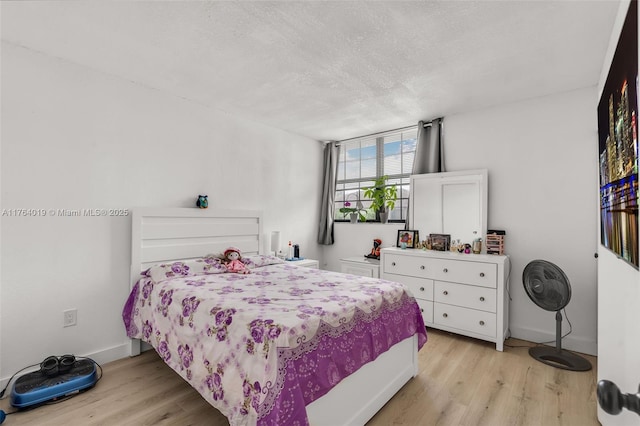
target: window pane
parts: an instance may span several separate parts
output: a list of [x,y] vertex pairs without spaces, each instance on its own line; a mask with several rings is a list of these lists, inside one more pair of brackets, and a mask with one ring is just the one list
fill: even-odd
[[384,145],[384,150],[383,154],[384,158],[383,171],[383,175],[391,175],[400,174],[402,166],[401,162],[402,158],[402,143],[400,139],[400,134],[396,134],[384,137],[383,141]]
[[376,155],[376,139],[366,139],[361,141],[361,157],[363,160],[368,159],[374,159],[375,161]]
[[410,173],[413,166],[413,159],[415,155],[416,137],[418,131],[410,131],[389,135],[384,137],[384,174],[389,175],[397,175]]
[[410,191],[410,186],[408,182],[409,181],[404,181],[407,182],[398,187],[398,198],[407,199],[409,199]]
[[[371,200],[364,198],[364,189],[373,185],[373,180],[383,175],[387,175],[391,177],[387,185],[396,185],[398,190],[395,208],[390,211],[390,220],[402,221],[406,219],[406,212],[409,193],[409,177],[412,170],[415,153],[417,129],[413,128],[406,131],[390,133],[381,133],[364,138],[346,141],[341,144],[337,187],[335,201],[336,212],[343,207],[345,201],[349,202],[354,208],[359,200],[367,211],[363,212],[368,220],[376,220],[375,213],[369,209]],[[349,220],[339,213],[334,217],[338,220]]]
[[403,199],[402,201],[401,199],[400,205],[402,217],[403,220],[406,220],[407,216],[408,204],[408,199]]
[[[344,184],[344,188],[347,190],[358,190],[360,187],[360,182],[349,182]],[[350,192],[354,192],[352,191],[347,191]]]
[[373,159],[369,159],[361,161],[361,173],[360,177],[363,178],[371,178],[376,176],[376,160],[374,157]]
[[356,179],[360,177],[360,160],[358,159],[359,160],[355,160],[347,161],[345,164],[345,179]]
[[402,169],[401,173],[404,174],[411,174],[413,166],[415,155],[415,151],[411,151],[413,152],[403,153],[402,158]]
[[401,207],[399,203],[396,203],[396,205],[394,209],[389,212],[388,220],[401,220],[405,219],[401,216]]
[[343,161],[339,159],[339,161],[337,169],[337,180],[340,181],[345,179],[345,172],[344,161]]
[[356,179],[360,177],[360,145],[358,140],[353,142],[346,143],[342,146],[344,153],[344,157],[342,160],[343,166],[345,170],[345,179]]
[[403,133],[402,138],[403,151],[406,152],[411,151],[415,151],[416,146],[417,142],[417,133],[413,132],[415,133]]
[[355,207],[355,205],[359,199],[359,195],[360,191],[359,190],[355,190],[353,191],[349,191],[345,192],[345,196],[344,201],[348,201],[353,205],[350,207]]
[[389,178],[387,182],[388,185],[394,185],[398,186],[398,190],[400,185],[407,179],[404,179],[397,177],[395,178]]

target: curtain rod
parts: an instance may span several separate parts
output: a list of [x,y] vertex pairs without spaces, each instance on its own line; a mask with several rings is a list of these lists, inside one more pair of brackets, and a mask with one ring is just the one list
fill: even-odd
[[[357,139],[364,138],[375,135],[395,132],[409,129],[417,127],[417,123],[416,125],[408,126],[403,127],[395,129],[379,132],[372,133],[370,134],[346,139],[337,141],[334,142],[338,144]],[[424,123],[423,128],[431,127],[432,125],[432,121]],[[330,142],[326,142],[324,143],[328,143]]]

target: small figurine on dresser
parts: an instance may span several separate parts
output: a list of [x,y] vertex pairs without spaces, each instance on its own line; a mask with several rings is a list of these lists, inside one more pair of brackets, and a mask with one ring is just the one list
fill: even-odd
[[247,274],[251,272],[241,260],[241,255],[239,249],[234,247],[230,247],[225,250],[223,262],[225,263],[228,272],[238,273],[243,274]]
[[364,256],[367,258],[374,259],[379,259],[380,257],[380,247],[382,242],[381,239],[374,239],[373,242],[373,247],[370,253]]

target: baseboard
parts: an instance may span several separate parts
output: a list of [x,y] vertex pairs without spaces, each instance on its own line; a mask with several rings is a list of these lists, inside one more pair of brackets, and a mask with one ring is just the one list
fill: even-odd
[[[512,325],[510,326],[511,337],[532,342],[554,342],[548,345],[555,346],[556,333],[550,333],[547,331],[528,328],[523,328]],[[589,355],[597,356],[597,342],[595,341],[570,335],[567,335],[562,341],[562,348],[565,349]]]
[[129,342],[109,348],[105,349],[89,354],[80,356],[85,356],[92,359],[99,364],[103,364],[127,357],[129,356]]

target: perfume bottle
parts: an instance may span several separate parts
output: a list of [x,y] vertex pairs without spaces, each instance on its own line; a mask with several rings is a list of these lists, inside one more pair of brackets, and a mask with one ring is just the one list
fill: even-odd
[[480,254],[481,252],[481,246],[482,248],[481,240],[480,238],[473,240],[472,250],[474,254]]

